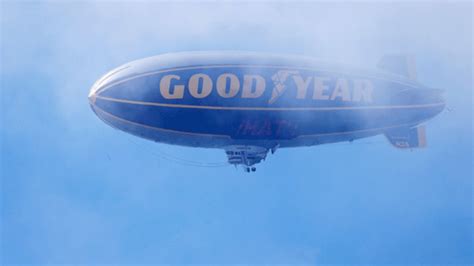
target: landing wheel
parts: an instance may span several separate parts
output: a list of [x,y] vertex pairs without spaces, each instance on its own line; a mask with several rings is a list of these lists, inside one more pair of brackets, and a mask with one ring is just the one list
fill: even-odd
[[246,167],[248,168],[245,168],[245,170],[248,174],[250,172],[250,168]]
[[257,170],[255,169],[257,168],[253,167],[251,168],[252,172],[255,172]]

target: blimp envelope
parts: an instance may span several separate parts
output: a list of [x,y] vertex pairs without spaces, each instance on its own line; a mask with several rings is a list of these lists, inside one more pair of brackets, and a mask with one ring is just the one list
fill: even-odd
[[196,147],[225,148],[230,164],[242,164],[248,171],[256,169],[252,166],[266,158],[266,154],[279,148],[316,145],[357,139],[384,133],[391,143],[398,148],[412,148],[425,146],[419,130],[411,130],[442,111],[445,105],[440,90],[428,88],[417,82],[413,62],[408,56],[387,56],[380,61],[378,70],[361,70],[320,62],[312,58],[236,52],[188,52],[161,55],[131,62],[111,71],[96,82],[90,92],[89,100],[93,110],[103,121],[116,128],[141,137],[164,143]]

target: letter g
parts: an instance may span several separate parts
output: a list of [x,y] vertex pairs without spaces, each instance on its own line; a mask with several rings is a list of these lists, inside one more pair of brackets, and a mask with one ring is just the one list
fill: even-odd
[[180,77],[176,75],[165,75],[160,81],[160,90],[162,97],[163,97],[167,99],[181,99],[183,98],[184,90],[184,85],[174,85],[173,90],[173,92],[170,91],[171,84],[171,80],[175,79],[180,81]]

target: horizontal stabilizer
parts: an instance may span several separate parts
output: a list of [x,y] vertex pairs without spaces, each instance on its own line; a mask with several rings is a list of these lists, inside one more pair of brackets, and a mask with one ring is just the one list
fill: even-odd
[[380,61],[378,62],[377,67],[386,71],[403,76],[412,80],[416,80],[417,78],[415,56],[399,55],[387,55],[382,57]]
[[426,141],[425,126],[420,126],[415,128],[402,128],[391,130],[385,133],[387,138],[392,145],[398,148],[404,149],[409,148],[422,148],[426,147]]

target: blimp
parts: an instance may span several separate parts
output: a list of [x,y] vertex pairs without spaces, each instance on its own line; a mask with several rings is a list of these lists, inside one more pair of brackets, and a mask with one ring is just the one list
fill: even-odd
[[370,70],[327,63],[309,57],[232,51],[210,51],[206,52],[185,52],[164,54],[133,61],[110,71],[94,83],[88,95],[89,104],[96,115],[107,124],[122,131],[156,142],[193,147],[224,149],[229,164],[243,167],[246,172],[256,171],[255,165],[265,160],[268,154],[282,148],[309,146],[351,141],[383,134],[395,148],[405,149],[422,148],[426,146],[425,123],[446,108],[441,89],[426,87],[417,81],[415,64],[413,56],[389,55],[382,57],[377,66]]

